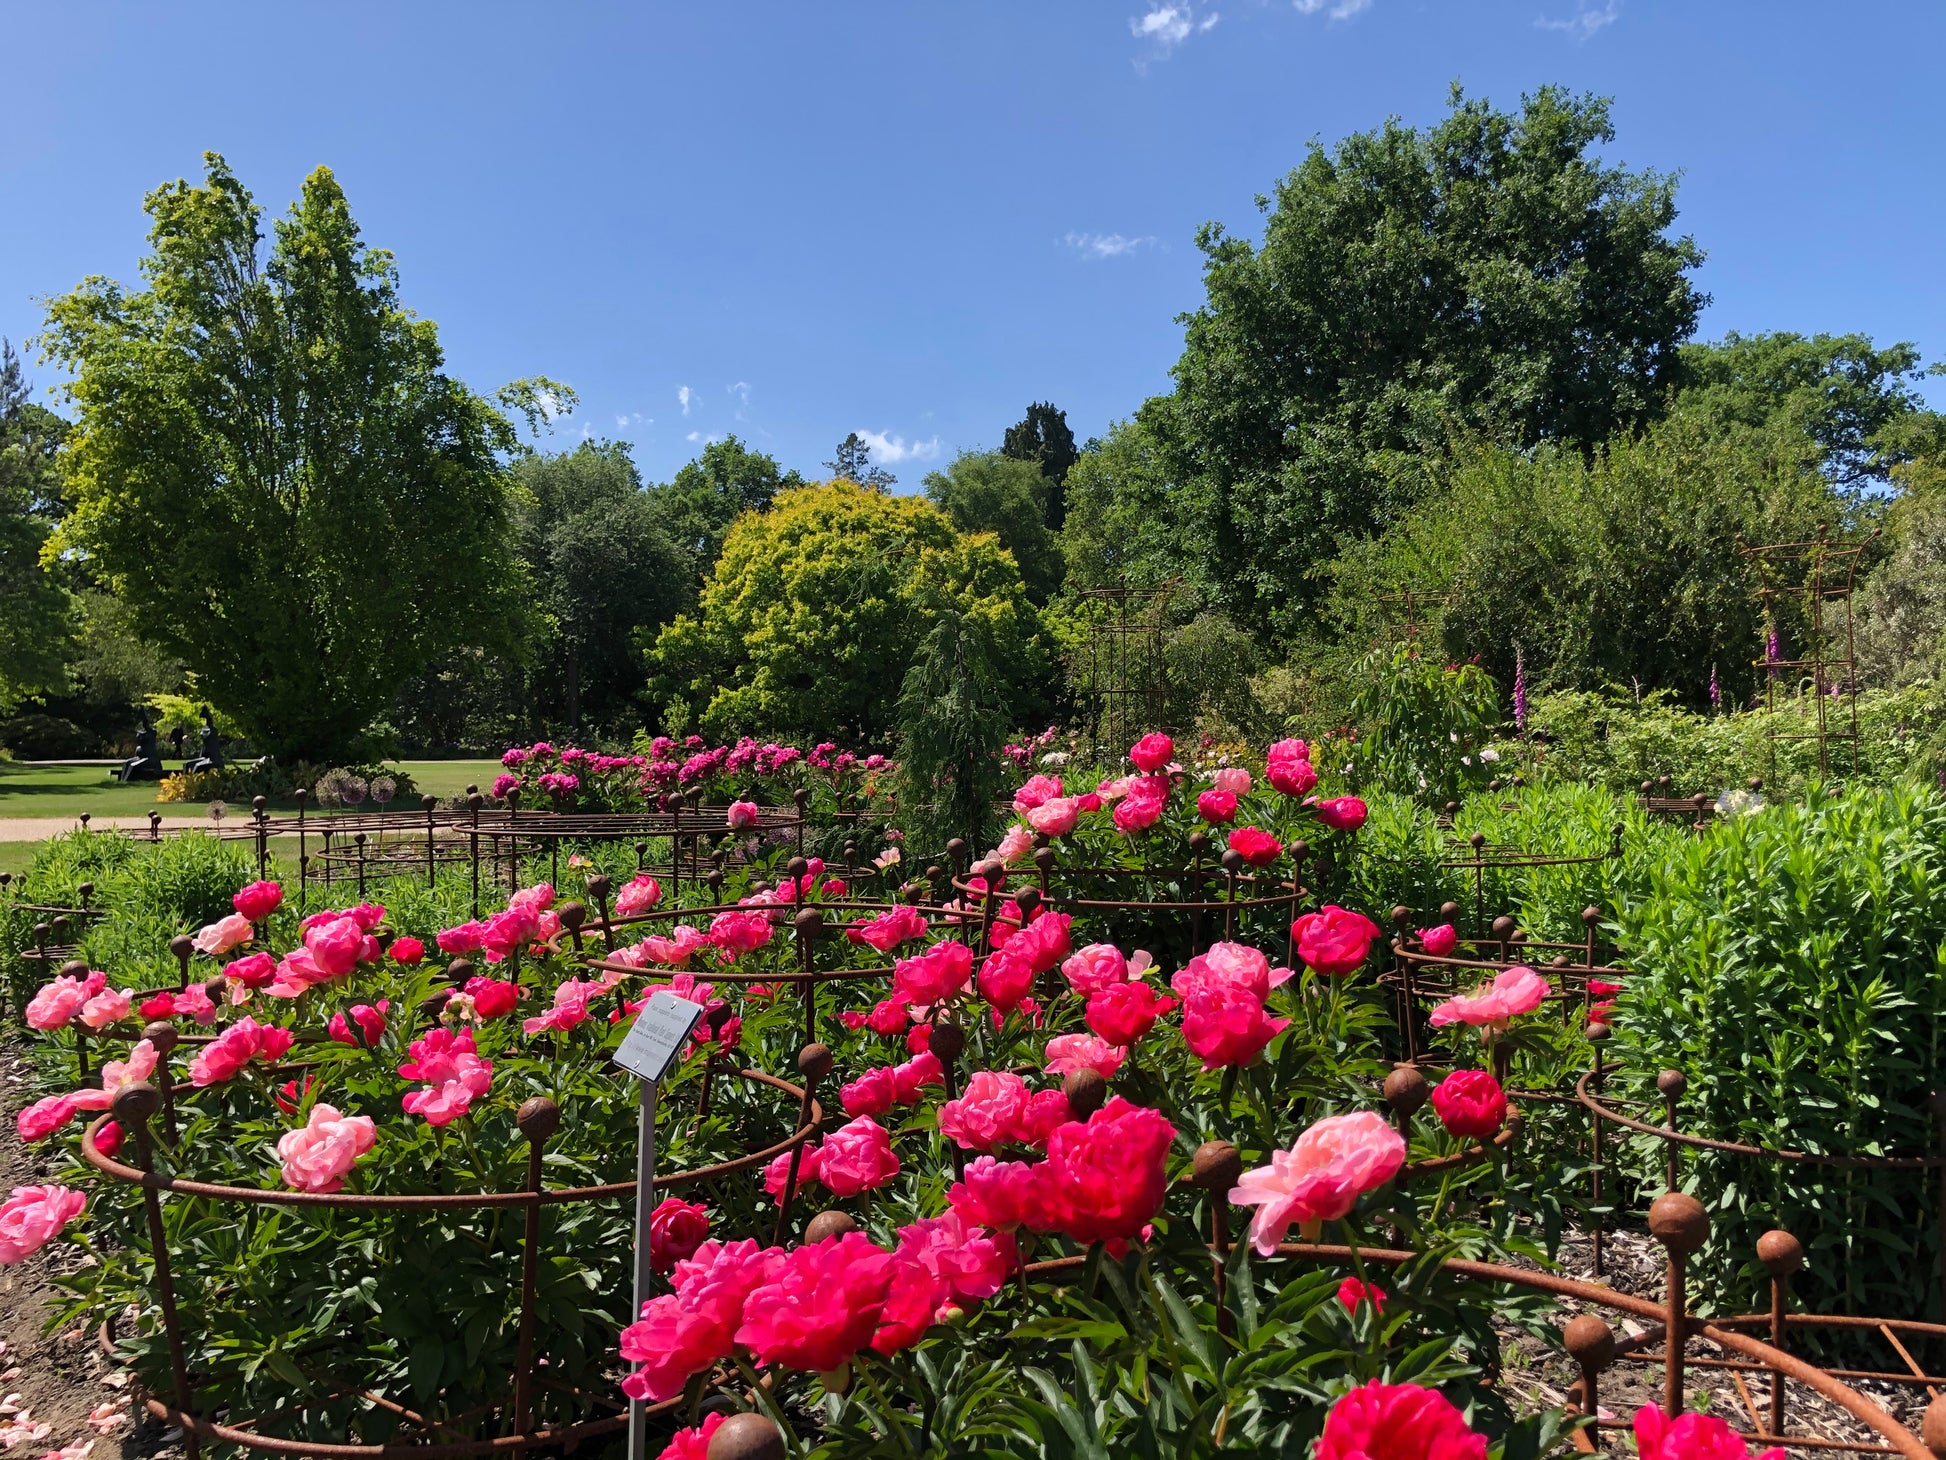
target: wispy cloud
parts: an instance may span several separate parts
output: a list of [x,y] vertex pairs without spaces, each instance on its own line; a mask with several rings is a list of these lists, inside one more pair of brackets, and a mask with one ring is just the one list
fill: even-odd
[[745,381],[739,381],[726,387],[727,392],[737,397],[741,405],[745,406],[749,404],[751,386]]
[[1293,0],[1295,8],[1302,14],[1309,15],[1327,11],[1329,19],[1341,21],[1349,19],[1370,7],[1374,0]]
[[1081,232],[1069,232],[1060,242],[1089,261],[1125,256],[1155,245],[1157,241],[1154,236],[1125,236],[1118,233],[1100,234]]
[[568,409],[555,393],[545,388],[537,388],[534,394],[535,403],[545,422],[550,424],[570,413]]
[[699,431],[691,431],[685,436],[686,441],[693,444],[706,445],[713,444],[722,439],[719,435],[713,434],[706,435]]
[[[644,417],[638,412],[632,413],[616,413],[615,419],[617,430],[627,430],[633,427],[638,427],[644,424]],[[650,420],[648,424],[652,425],[654,421]]]
[[[1155,3],[1141,16],[1129,18],[1130,34],[1151,46],[1151,59],[1164,59],[1193,35],[1207,32],[1219,22],[1220,14],[1214,11],[1198,18],[1192,0],[1181,0],[1181,3]],[[1137,60],[1138,70],[1146,63]]]
[[1538,17],[1535,23],[1537,28],[1568,33],[1576,42],[1584,42],[1619,18],[1620,0],[1608,0],[1599,9],[1585,3],[1574,16],[1567,18]]
[[870,447],[872,459],[875,464],[891,466],[909,460],[932,460],[939,456],[942,444],[936,435],[925,441],[909,442],[897,435],[860,429],[856,434]]
[[677,397],[684,417],[689,414],[692,403],[698,399],[697,394],[686,384],[679,387]]

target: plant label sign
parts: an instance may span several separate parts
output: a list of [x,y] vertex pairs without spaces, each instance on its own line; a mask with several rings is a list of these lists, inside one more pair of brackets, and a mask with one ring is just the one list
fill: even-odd
[[663,1077],[704,1012],[702,1005],[679,997],[665,988],[653,992],[614,1056],[614,1062],[643,1081],[656,1082]]

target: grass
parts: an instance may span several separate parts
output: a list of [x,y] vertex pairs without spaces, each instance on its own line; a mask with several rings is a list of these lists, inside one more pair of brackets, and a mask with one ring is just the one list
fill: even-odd
[[[31,817],[73,817],[84,811],[96,817],[141,816],[157,804],[155,783],[116,784],[111,768],[98,766],[42,766],[0,761],[0,818]],[[408,761],[391,763],[410,773],[421,792],[445,797],[463,792],[468,783],[488,787],[500,768],[497,761],[484,760]],[[159,808],[169,815],[198,814],[202,808],[197,803],[165,803]]]

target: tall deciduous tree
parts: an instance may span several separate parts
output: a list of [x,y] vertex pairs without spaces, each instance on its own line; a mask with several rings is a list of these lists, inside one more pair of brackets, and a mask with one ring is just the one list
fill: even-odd
[[945,470],[928,473],[924,480],[927,497],[942,509],[962,533],[992,532],[1013,556],[1032,602],[1043,607],[1061,586],[1063,571],[1059,544],[1044,524],[1047,496],[1053,485],[1034,464],[994,452],[962,452]]
[[706,446],[698,457],[680,468],[671,483],[650,490],[660,524],[676,544],[693,556],[697,581],[705,578],[721,553],[723,538],[730,524],[746,511],[766,511],[778,491],[804,484],[796,471],[782,472],[773,457],[745,446],[734,434]]
[[1674,181],[1605,164],[1594,151],[1614,138],[1606,101],[1544,87],[1512,116],[1454,94],[1452,114],[1426,132],[1394,122],[1311,153],[1260,203],[1267,215],[1260,245],[1208,224],[1199,232],[1208,302],[1189,317],[1175,393],[1145,405],[1141,418],[1176,459],[1175,477],[1205,482],[1183,521],[1231,608],[1260,629],[1293,629],[1318,588],[1311,568],[1345,540],[1373,532],[1404,506],[1386,494],[1388,456],[1441,449],[1456,427],[1525,447],[1553,439],[1589,449],[1616,430],[1657,417],[1680,373],[1679,346],[1693,331],[1703,300],[1687,278],[1703,257],[1690,238],[1673,236]]
[[1035,463],[1049,484],[1045,499],[1045,522],[1050,531],[1060,532],[1066,517],[1065,485],[1068,473],[1079,457],[1072,431],[1068,426],[1064,412],[1049,402],[1036,402],[1029,406],[1023,419],[1005,431],[1001,454],[1010,458]]
[[0,712],[11,711],[22,699],[60,689],[66,684],[65,656],[72,635],[69,595],[41,562],[43,548],[61,512],[60,486],[56,455],[68,425],[53,413],[31,402],[18,358],[9,341],[0,340]]
[[[145,200],[152,223],[140,292],[96,276],[50,304],[46,352],[71,371],[79,421],[66,453],[72,508],[61,537],[133,609],[139,634],[177,655],[260,747],[287,758],[323,760],[346,753],[402,680],[443,651],[493,635],[522,587],[507,541],[509,476],[501,457],[517,445],[512,426],[491,404],[445,373],[435,326],[403,308],[392,255],[364,245],[336,179],[320,167],[265,246],[258,206],[219,156],[207,154],[205,182],[165,184]],[[504,404],[535,406],[533,387],[501,392]]]

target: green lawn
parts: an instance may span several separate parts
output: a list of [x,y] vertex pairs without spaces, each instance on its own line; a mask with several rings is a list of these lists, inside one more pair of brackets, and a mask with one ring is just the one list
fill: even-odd
[[[0,762],[0,817],[73,817],[84,811],[96,816],[140,816],[156,805],[154,783],[117,784],[109,767],[45,766]],[[421,791],[440,796],[459,794],[469,783],[488,788],[501,766],[494,760],[457,760],[453,761],[409,761],[394,763],[411,775]],[[162,805],[166,814],[199,814],[200,804],[180,803]]]

